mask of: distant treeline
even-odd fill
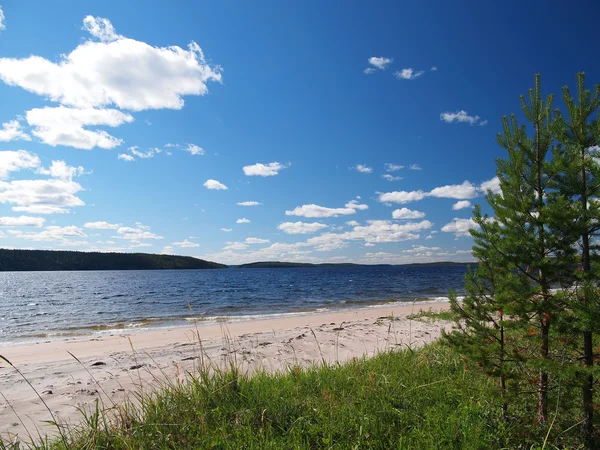
[[[0,249],[0,271],[47,271],[70,270],[147,270],[170,269],[209,269],[226,268],[228,266],[191,257],[140,253],[109,253],[65,251],[27,250],[14,250]]]

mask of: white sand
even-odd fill
[[[0,354],[7,358],[25,375],[60,421],[75,423],[82,418],[76,406],[90,407],[98,399],[106,406],[119,403],[129,392],[141,389],[149,390],[156,386],[156,378],[184,378],[185,371],[193,371],[199,362],[200,349],[198,333],[202,344],[202,352],[213,364],[223,366],[233,360],[242,371],[250,373],[258,369],[279,370],[295,365],[343,362],[354,357],[370,356],[389,348],[417,347],[437,339],[446,323],[429,323],[407,319],[408,315],[422,309],[448,309],[447,302],[415,305],[367,308],[343,312],[316,314],[260,320],[143,331],[130,334],[0,347]],[[21,420],[33,436],[55,434],[57,429],[45,423],[51,416],[35,393],[16,371],[0,360],[0,391],[7,399],[0,398],[0,435],[7,440],[29,439]],[[76,356],[82,363],[77,362],[68,352]],[[13,411],[20,415],[20,421]]]

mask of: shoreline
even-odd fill
[[[17,344],[0,348],[0,353],[14,364],[32,384],[55,414],[63,421],[76,424],[82,417],[75,407],[91,407],[98,400],[105,405],[117,404],[137,389],[156,389],[157,378],[172,380],[184,373],[195,369],[201,358],[218,367],[228,367],[232,362],[244,373],[251,374],[259,370],[280,371],[294,365],[309,366],[313,364],[344,362],[353,358],[368,357],[392,348],[418,347],[437,339],[448,324],[408,320],[408,316],[421,310],[446,310],[449,306],[448,302],[421,302],[405,305],[388,305],[266,319],[183,326],[146,330],[132,329],[129,333],[27,344]],[[49,413],[36,395],[12,367],[0,362],[0,390],[11,405],[0,399],[0,435],[8,439],[16,438],[27,440],[25,429],[10,408],[15,409],[35,437],[39,426],[42,434],[55,434],[56,430],[42,422],[49,419]],[[68,352],[78,358],[77,362]]]
[[[0,342],[0,355],[4,349],[16,346],[45,344],[53,342],[98,339],[103,339],[107,337],[127,335],[178,328],[217,326],[228,324],[253,321],[284,320],[288,318],[325,314],[342,314],[362,309],[371,309],[399,307],[411,307],[439,304],[449,304],[449,299],[445,295],[436,297],[426,297],[409,301],[392,299],[388,300],[378,300],[373,303],[362,305],[355,304],[351,306],[321,307],[311,310],[290,311],[267,314],[253,314],[231,315],[202,317],[191,314],[187,317],[157,319],[149,318],[136,323],[115,325],[114,328],[110,328],[111,324],[97,325],[97,329],[91,329],[87,332],[79,332],[75,331],[63,334],[56,333],[20,338],[6,342]],[[151,326],[153,320],[163,323]]]

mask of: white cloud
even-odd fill
[[[22,140],[31,141],[31,137],[23,131],[20,122],[16,120],[11,120],[11,121],[3,123],[0,132],[0,142],[6,142],[16,140]]]
[[[481,192],[487,193],[488,190],[490,190],[495,194],[500,194],[501,192],[500,181],[498,177],[496,176],[491,179],[486,181],[482,183],[481,184],[479,188]]]
[[[430,70],[432,71],[436,71],[439,69],[435,66],[432,66]]]
[[[249,219],[245,218],[240,218],[236,220],[237,225],[238,224],[242,224],[249,223],[251,222]]]
[[[462,209],[471,207],[471,205],[470,201],[466,200],[462,200],[457,202],[452,206],[452,210],[460,210]]]
[[[367,74],[371,74],[376,72],[376,69],[372,67],[367,67],[369,68],[364,69],[364,73]]]
[[[348,215],[355,214],[356,210],[353,208],[330,208],[321,206],[314,204],[309,204],[298,207],[297,206],[294,210],[285,212],[286,215],[291,216],[291,215],[310,218],[335,217],[342,215]]]
[[[65,55],[56,63],[38,56],[30,56],[26,58],[0,58],[0,78],[8,85],[21,87],[33,93],[49,98],[53,101],[78,108],[89,108],[115,105],[120,108],[136,111],[161,108],[182,109],[184,95],[204,95],[208,92],[207,81],[221,82],[221,67],[208,65],[201,49],[195,42],[191,42],[186,50],[177,46],[157,47],[118,35],[108,20],[89,16],[84,19],[84,28],[100,41],[87,40],[70,53]]]
[[[409,167],[410,170],[414,170],[419,171],[423,169],[417,164],[411,164]]]
[[[166,246],[161,250],[161,254],[173,255],[175,251],[173,247],[171,246]]]
[[[418,78],[424,74],[424,70],[418,71],[416,71],[411,68],[407,68],[396,72],[395,73],[396,78],[400,79],[411,80]]]
[[[443,232],[447,232],[454,233],[457,238],[464,236],[470,236],[469,229],[480,229],[479,225],[471,218],[467,219],[462,219],[456,218],[452,220],[454,221],[443,226],[441,230]]]
[[[24,232],[9,230],[9,231],[14,238],[21,239],[30,240],[38,242],[43,241],[51,241],[66,242],[68,237],[87,237],[87,235],[79,228],[75,226],[68,226],[64,227],[56,226],[47,226],[44,231],[38,232]]]
[[[357,172],[364,173],[372,173],[373,171],[374,170],[370,167],[362,164],[359,164],[354,167],[354,168]]]
[[[86,126],[104,126],[117,127],[125,123],[129,123],[134,120],[132,116],[115,109],[96,109],[92,108],[78,109],[61,106],[53,107],[36,108],[26,112],[26,120],[33,129],[32,134],[40,139],[43,143],[53,146],[60,145],[89,150],[95,147],[110,149],[120,145],[124,141],[109,134],[104,130],[93,130],[85,129]],[[0,57],[0,71],[2,60]]]
[[[471,199],[477,197],[478,193],[477,187],[468,181],[464,181],[461,185],[448,185],[440,187],[435,188],[427,195],[434,197],[441,198],[464,199]]]
[[[5,203],[14,204],[13,211],[17,211],[42,214],[65,213],[72,207],[86,205],[79,197],[74,194],[84,189],[78,183],[68,180],[55,179],[33,180],[16,180],[9,182],[4,182],[0,181],[0,202]]]
[[[227,190],[228,188],[227,186],[220,182],[216,180],[210,179],[205,182],[203,186],[211,190]]]
[[[0,5],[0,30],[4,30],[6,29],[5,20],[5,16],[2,8]]]
[[[190,241],[187,239],[183,240],[185,241],[178,242],[174,242],[171,244],[180,248],[195,248],[200,246],[200,244],[194,243]]]
[[[386,171],[389,172],[394,172],[403,169],[405,166],[397,164],[389,163],[385,163]]]
[[[249,245],[239,242],[227,242],[225,247],[223,247],[223,250],[243,250],[248,249]]]
[[[229,232],[234,231],[230,228],[221,228],[220,230],[224,232]]]
[[[237,205],[242,206],[247,206],[245,207],[254,206],[262,205],[262,203],[255,201],[245,201],[243,202],[238,202]]]
[[[368,59],[368,63],[374,68],[381,70],[385,70],[389,64],[393,62],[393,58],[379,57],[371,57]],[[366,70],[365,69],[365,73],[372,73],[370,72],[366,72]]]
[[[82,29],[83,29],[103,42],[111,42],[119,39],[123,39],[123,36],[118,35],[115,31],[113,26],[110,21],[104,18],[94,17],[89,15],[84,18],[83,25]]]
[[[118,154],[118,157],[116,158],[126,161],[131,162],[135,161],[135,159],[132,155],[126,154]]]
[[[319,222],[307,223],[299,221],[297,222],[285,222],[280,225],[276,228],[288,234],[311,234],[316,232],[328,226]],[[358,224],[358,222],[355,223]]]
[[[369,206],[366,204],[359,204],[357,200],[352,200],[345,204],[345,208],[348,208],[356,210],[365,210],[369,209]]]
[[[38,169],[38,173],[45,175],[50,175],[51,177],[60,179],[64,181],[71,181],[75,177],[85,174],[85,169],[81,166],[75,167],[67,165],[64,161],[52,161],[51,166],[47,169],[42,168]]]
[[[360,225],[358,224],[360,223],[354,220],[346,222],[347,225],[353,227]]]
[[[136,222],[137,228],[127,227],[120,227],[116,230],[120,238],[133,241],[139,241],[147,239],[163,239],[163,237],[150,232],[146,226],[142,226],[137,223]]]
[[[250,237],[249,237],[245,239],[244,243],[247,244],[263,244],[268,243],[271,241],[269,239],[265,239]]]
[[[268,164],[257,163],[257,164],[246,166],[243,167],[244,174],[248,176],[261,176],[265,177],[278,175],[279,171],[283,169],[288,168],[290,164],[285,165],[278,162],[272,162]]]
[[[196,145],[188,143],[184,149],[184,150],[192,155],[204,155],[205,153],[204,149]]]
[[[390,174],[383,174],[381,177],[386,180],[391,182],[394,181],[398,181],[403,179],[403,177],[398,176],[394,176]]]
[[[132,155],[141,159],[147,159],[152,158],[156,155],[162,152],[160,149],[156,148],[151,148],[146,151],[140,151],[137,146],[133,146],[128,148],[129,151]],[[130,159],[124,158],[120,158],[122,159],[126,159],[127,161],[131,161]]]
[[[119,224],[112,224],[105,221],[98,221],[96,222],[88,222],[83,225],[84,228],[92,229],[107,230],[115,230],[121,227],[120,226]]]
[[[411,210],[407,208],[400,208],[402,209],[397,209],[393,211],[392,216],[395,219],[400,219],[404,220],[413,219],[420,219],[425,217],[425,213],[420,211],[415,210]]]
[[[480,122],[479,125],[480,126],[484,126],[488,124],[488,120],[484,120]]]
[[[480,119],[480,117],[476,115],[475,116],[471,116],[464,110],[453,112],[445,112],[440,115],[440,119],[447,123],[459,122],[457,123],[468,123],[472,125],[476,124]]]
[[[42,227],[45,221],[45,218],[22,216],[17,217],[0,217],[0,226],[12,226],[10,227],[19,226],[25,226]]]
[[[379,201],[385,203],[389,202],[392,203],[398,203],[403,204],[407,203],[421,200],[429,195],[427,193],[421,190],[416,191],[395,191],[387,193],[383,193],[379,195]]]
[[[39,158],[37,155],[24,150],[11,151],[12,150],[0,151],[0,179],[7,179],[10,173],[24,169],[31,169],[39,167],[41,163]]]

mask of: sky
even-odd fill
[[[596,0],[550,1],[344,1],[157,1],[4,0],[1,4],[0,29],[0,248],[160,253],[192,256],[228,264],[271,260],[313,262],[398,263],[472,260],[472,207],[478,203],[489,213],[484,194],[498,189],[495,160],[506,155],[496,142],[503,115],[514,113],[521,119],[519,96],[532,88],[534,73],[541,73],[543,92],[557,94],[556,106],[561,108],[560,87],[574,84],[577,71],[585,71],[588,87],[600,81],[596,28],[600,4]]]

